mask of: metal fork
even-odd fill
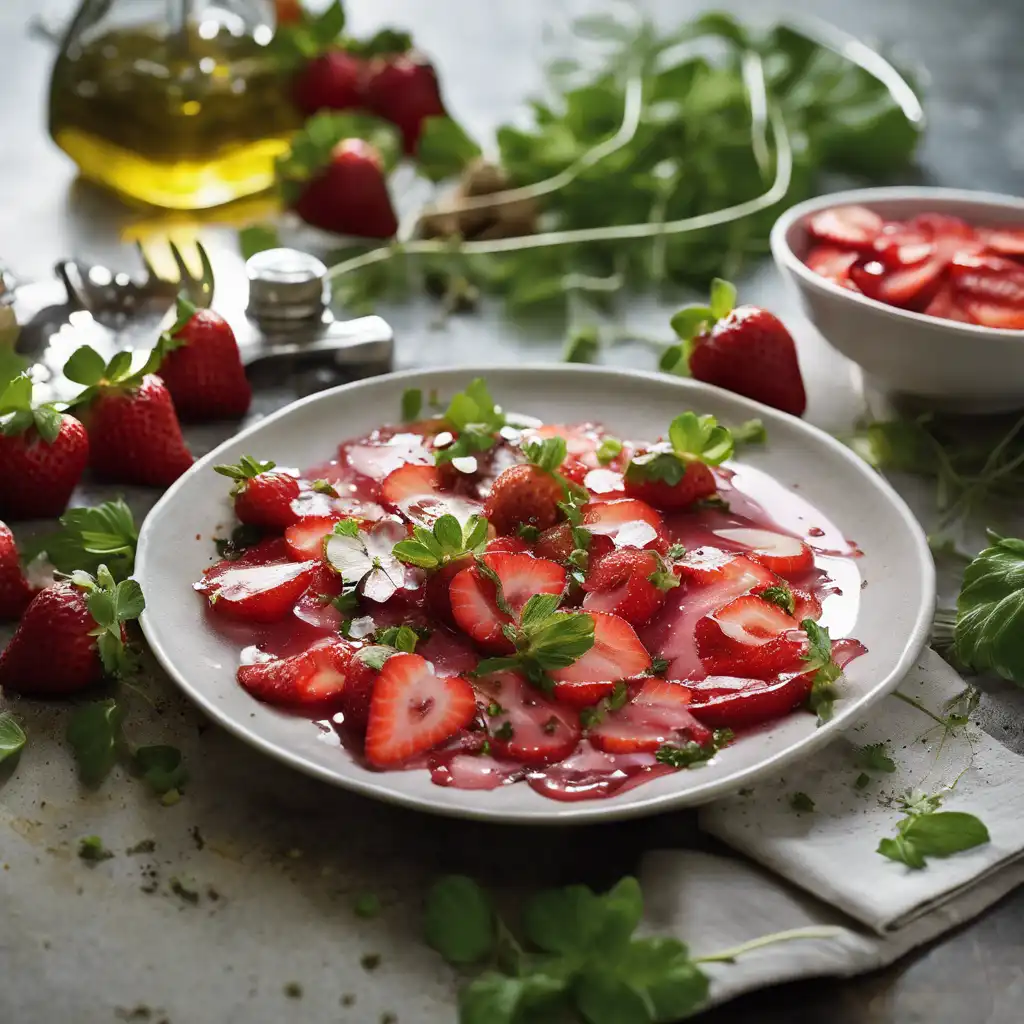
[[[196,277],[176,244],[169,240],[168,245],[178,272],[177,279],[162,277],[156,272],[142,243],[135,242],[145,271],[141,277],[134,278],[123,272],[114,273],[104,266],[85,264],[75,259],[61,260],[56,264],[55,271],[65,286],[70,304],[91,313],[98,322],[114,330],[121,330],[130,320],[162,316],[182,291],[198,307],[209,307],[213,297],[213,270],[207,253],[201,242],[195,242],[202,273]]]

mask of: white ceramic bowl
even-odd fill
[[[256,747],[303,771],[367,795],[437,813],[520,822],[563,823],[632,816],[705,801],[728,793],[820,748],[896,686],[924,645],[934,606],[934,566],[922,531],[900,498],[879,475],[833,438],[795,418],[699,382],[648,373],[579,366],[546,366],[465,368],[395,374],[355,383],[309,397],[250,427],[203,458],[167,491],[143,523],[135,568],[148,600],[141,624],[156,656],[182,689],[217,722]],[[855,577],[847,590],[860,598],[851,631],[870,651],[850,664],[834,720],[818,729],[812,715],[793,715],[739,739],[706,766],[657,779],[609,799],[564,803],[545,798],[521,783],[486,792],[437,787],[425,770],[374,772],[358,766],[333,738],[308,720],[281,712],[248,696],[234,680],[240,647],[212,629],[192,585],[213,558],[211,536],[233,519],[226,482],[211,471],[215,463],[234,462],[247,452],[289,466],[310,466],[332,457],[338,442],[397,418],[403,390],[414,385],[449,396],[477,376],[485,376],[496,399],[509,409],[558,423],[599,419],[620,436],[640,438],[658,436],[672,417],[687,409],[713,414],[729,425],[760,415],[767,427],[768,443],[743,452],[743,462],[766,472],[810,502],[865,552],[856,565],[868,586],[862,593]]]
[[[882,187],[833,193],[797,204],[779,218],[771,233],[772,254],[783,275],[795,284],[805,313],[831,345],[862,367],[868,376],[888,391],[922,397],[937,407],[966,412],[992,412],[1024,407],[1024,331],[996,329],[935,318],[893,307],[840,287],[811,270],[803,261],[812,244],[805,225],[810,216],[823,209],[852,204],[864,205],[887,219],[904,219],[929,211],[957,216],[974,225],[1024,224],[1024,199],[988,193],[925,187]]]

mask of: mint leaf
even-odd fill
[[[966,568],[957,603],[957,617],[954,634],[954,654],[963,666],[977,672],[994,671],[1005,678],[1024,686],[1024,540],[990,534],[991,542]]]
[[[187,772],[184,766],[182,753],[178,748],[168,745],[139,746],[134,752],[133,761],[134,768],[157,795],[163,795],[173,790],[181,790],[187,780]]]
[[[349,517],[336,523],[333,528],[332,533],[335,535],[353,538],[358,537],[359,533],[359,521],[353,518]]]
[[[421,413],[423,402],[423,394],[421,389],[417,388],[411,388],[405,390],[402,395],[401,402],[401,414],[403,421],[408,422],[414,421],[418,419]]]
[[[740,426],[731,429],[734,445],[738,446],[746,444],[764,444],[767,440],[767,432],[762,420],[755,418],[743,422]]]
[[[419,637],[415,630],[408,626],[404,625],[396,627],[390,627],[376,631],[374,638],[376,643],[391,647],[400,652],[407,653],[414,653]]]
[[[118,747],[121,741],[122,710],[112,698],[78,707],[69,718],[66,735],[77,764],[80,777],[86,785],[96,786],[107,776],[117,760]]]
[[[490,955],[496,943],[496,917],[489,897],[477,883],[466,876],[452,875],[440,879],[431,888],[427,895],[424,920],[425,936],[429,945],[436,950],[450,963],[459,965],[479,962]]]
[[[9,711],[2,711],[0,715],[0,763],[10,758],[16,757],[24,747],[27,739],[26,734],[18,722]]]
[[[710,309],[713,318],[717,320],[725,318],[735,306],[737,297],[737,289],[732,283],[720,278],[714,278],[711,283],[710,290]]]
[[[649,1002],[642,993],[613,974],[595,967],[580,977],[575,989],[575,1004],[587,1024],[649,1024],[653,1019]]]
[[[597,449],[596,454],[598,460],[602,465],[606,465],[613,461],[621,452],[623,448],[622,442],[616,438],[610,437],[604,437]]]
[[[796,792],[790,795],[789,801],[791,808],[798,812],[808,813],[815,811],[815,803],[809,795],[803,792]]]
[[[924,857],[912,842],[900,834],[894,838],[883,838],[880,842],[876,852],[892,860],[900,862],[913,869],[922,869],[927,866]]]
[[[941,811],[914,817],[902,833],[905,839],[911,842],[923,856],[946,857],[985,844],[991,840],[986,826],[976,816],[963,812]]]
[[[795,600],[791,590],[784,582],[776,585],[771,585],[758,595],[765,601],[781,608],[789,614],[793,614],[795,610]]]
[[[531,442],[525,445],[523,450],[528,462],[550,473],[556,472],[565,460],[567,453],[567,447],[565,439],[559,436],[553,436],[538,442]]]
[[[832,659],[831,642],[827,628],[808,618],[803,620],[800,625],[808,637],[808,651],[801,657],[807,665],[807,671],[813,671],[812,688],[808,700],[808,706],[812,712],[816,713],[820,724],[831,719],[835,701],[839,695],[835,684],[842,674],[842,670]]]
[[[856,751],[856,766],[872,771],[891,773],[896,771],[896,763],[888,754],[886,745],[883,741],[874,744],[863,746]]]
[[[425,177],[434,182],[458,175],[469,163],[481,153],[479,145],[473,141],[459,124],[448,116],[430,116],[423,120],[415,157],[417,169]]]
[[[565,991],[567,982],[564,978],[549,976],[537,971],[518,978],[489,971],[468,983],[459,993],[459,1024],[518,1024],[530,1019],[526,1014],[530,1011],[540,1009],[555,1000]]]
[[[563,357],[564,362],[588,364],[596,362],[600,351],[600,333],[594,325],[584,325],[571,329],[567,337]]]
[[[262,224],[248,226],[239,230],[238,235],[239,247],[243,260],[247,260],[260,252],[280,247],[280,240],[277,228],[273,225]]]
[[[708,978],[690,958],[687,946],[672,938],[653,937],[633,940],[623,951],[616,963],[616,973],[637,990],[645,993],[653,1012],[653,1019],[659,1021],[675,1021],[691,1015],[707,1001],[709,987]]]
[[[686,412],[676,417],[669,426],[669,440],[674,451],[681,455],[690,455],[711,466],[719,465],[731,456],[734,448],[732,435],[728,429],[718,424],[716,418],[710,415],[698,416],[692,412]]]
[[[498,433],[506,423],[505,415],[495,404],[482,378],[476,378],[465,390],[453,396],[443,417],[458,436],[452,444],[438,451],[434,461],[439,464],[487,450],[495,443]]]
[[[431,530],[421,526],[414,527],[412,538],[400,541],[392,548],[392,554],[398,561],[429,570],[434,570],[470,555],[479,553],[486,543],[488,526],[486,519],[479,516],[470,516],[464,524],[450,514],[445,514],[436,521]]]

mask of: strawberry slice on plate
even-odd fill
[[[321,564],[317,559],[301,562],[287,562],[258,565],[231,563],[225,569],[224,562],[211,568],[200,582],[194,583],[194,589],[207,596],[212,612],[226,617],[254,622],[273,622],[284,618],[304,591],[310,586]]]
[[[824,210],[813,215],[808,222],[807,227],[810,233],[820,241],[844,248],[862,250],[870,249],[875,239],[882,230],[884,223],[881,217],[868,208],[858,205],[847,205]]]
[[[907,308],[927,304],[939,285],[946,267],[946,260],[934,255],[915,263],[891,269],[878,259],[868,259],[857,262],[850,270],[851,278],[861,291],[869,297],[890,305]]]
[[[687,553],[675,563],[675,568],[682,577],[700,585],[719,584],[728,581],[741,587],[739,593],[757,586],[769,586],[780,582],[779,578],[770,569],[746,556],[709,546],[702,546]]]
[[[726,676],[710,676],[698,682],[690,683],[691,695],[690,709],[695,718],[710,728],[746,728],[784,716],[802,704],[811,692],[812,673],[785,676],[772,681]]]
[[[957,302],[974,321],[985,326],[1006,329],[1024,329],[1024,267],[1014,261],[995,256],[958,253],[950,263],[950,273]]]
[[[536,594],[562,594],[566,584],[566,570],[555,562],[525,554],[499,554],[482,555],[483,569],[477,564],[458,573],[449,585],[449,598],[453,615],[458,626],[478,643],[496,650],[512,650],[511,642],[503,635],[502,627],[515,622],[527,601]],[[502,592],[499,596],[495,580],[500,582]],[[500,607],[503,602],[508,612]]]
[[[275,658],[240,666],[237,673],[238,682],[252,696],[267,703],[285,706],[302,706],[319,705],[339,697],[345,688],[355,647],[343,639],[328,639],[315,644],[308,650],[286,658]]]
[[[661,557],[654,552],[622,547],[598,559],[591,569],[582,587],[586,593],[582,606],[585,611],[601,611],[617,615],[633,625],[639,625],[649,620],[665,601],[666,592],[679,585],[678,577],[668,569]]]
[[[396,511],[409,520],[429,527],[443,515],[452,514],[463,524],[470,516],[481,513],[482,503],[445,491],[443,473],[433,465],[406,464],[391,472],[382,482],[380,494],[382,503]]]
[[[615,753],[652,752],[666,743],[687,742],[693,741],[703,746],[712,741],[711,731],[696,720],[689,710],[691,695],[689,688],[681,683],[652,678],[646,681],[632,700],[620,709],[609,714],[589,733],[590,740],[597,749]]]
[[[399,653],[388,658],[375,682],[369,709],[364,750],[367,761],[378,768],[394,766],[432,749],[467,726],[476,714],[476,695],[471,685],[460,676],[436,676],[429,662],[417,654]]]
[[[967,312],[952,286],[948,281],[943,284],[923,311],[927,315],[962,322],[971,323],[975,322]]]
[[[749,557],[778,575],[788,578],[800,576],[813,567],[813,555],[810,548],[798,538],[768,530],[752,528],[729,528],[715,531],[716,536],[745,549]]]
[[[341,516],[307,516],[287,528],[284,535],[289,554],[295,561],[324,558],[324,538],[331,534],[336,523],[340,521]]]
[[[978,231],[979,236],[987,248],[1001,255],[1015,258],[1024,256],[1024,227],[1002,227],[1000,228],[983,228]]]
[[[765,679],[796,667],[805,648],[796,619],[774,604],[754,595],[744,595],[696,623],[695,634],[698,653],[707,672],[712,675],[742,676]]]
[[[557,683],[577,683],[614,682],[636,677],[647,671],[651,665],[651,658],[630,623],[616,615],[595,611],[588,612],[594,623],[594,642],[592,647],[570,666],[552,671],[551,676],[556,682],[556,695],[559,695]]]
[[[577,712],[548,699],[516,672],[502,672],[487,678],[478,686],[488,699],[487,714],[492,748],[496,755],[529,764],[544,764],[560,760],[574,750],[582,734]]]
[[[607,538],[615,548],[651,548],[664,552],[669,546],[664,534],[664,523],[660,514],[650,505],[633,497],[603,501],[591,502],[583,507],[583,526],[595,537]],[[609,546],[605,543],[592,550],[591,554],[599,554]]]

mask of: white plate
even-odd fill
[[[370,796],[436,813],[516,822],[563,823],[627,817],[707,802],[767,776],[824,745],[896,686],[924,646],[934,604],[934,566],[922,531],[899,496],[876,474],[839,442],[799,420],[705,384],[646,373],[587,367],[547,365],[506,368],[489,367],[401,373],[348,385],[309,397],[250,427],[206,456],[168,490],[143,523],[135,571],[148,599],[141,625],[156,656],[183,690],[218,723],[259,749],[310,774]],[[655,779],[612,798],[567,803],[543,797],[522,783],[484,792],[437,787],[424,770],[375,773],[356,765],[338,744],[325,741],[315,724],[253,700],[234,680],[239,648],[211,629],[192,585],[212,559],[211,536],[233,520],[227,481],[211,472],[214,463],[234,462],[247,453],[288,466],[308,467],[331,458],[338,442],[398,418],[402,391],[413,385],[451,395],[477,376],[485,376],[496,399],[507,409],[555,422],[598,420],[623,437],[652,438],[661,434],[672,417],[687,409],[713,414],[729,425],[760,415],[768,430],[768,444],[743,451],[743,461],[770,474],[816,506],[865,551],[857,565],[866,581],[852,633],[866,644],[870,652],[851,663],[833,721],[819,729],[810,715],[796,714],[739,740],[706,766]]]

